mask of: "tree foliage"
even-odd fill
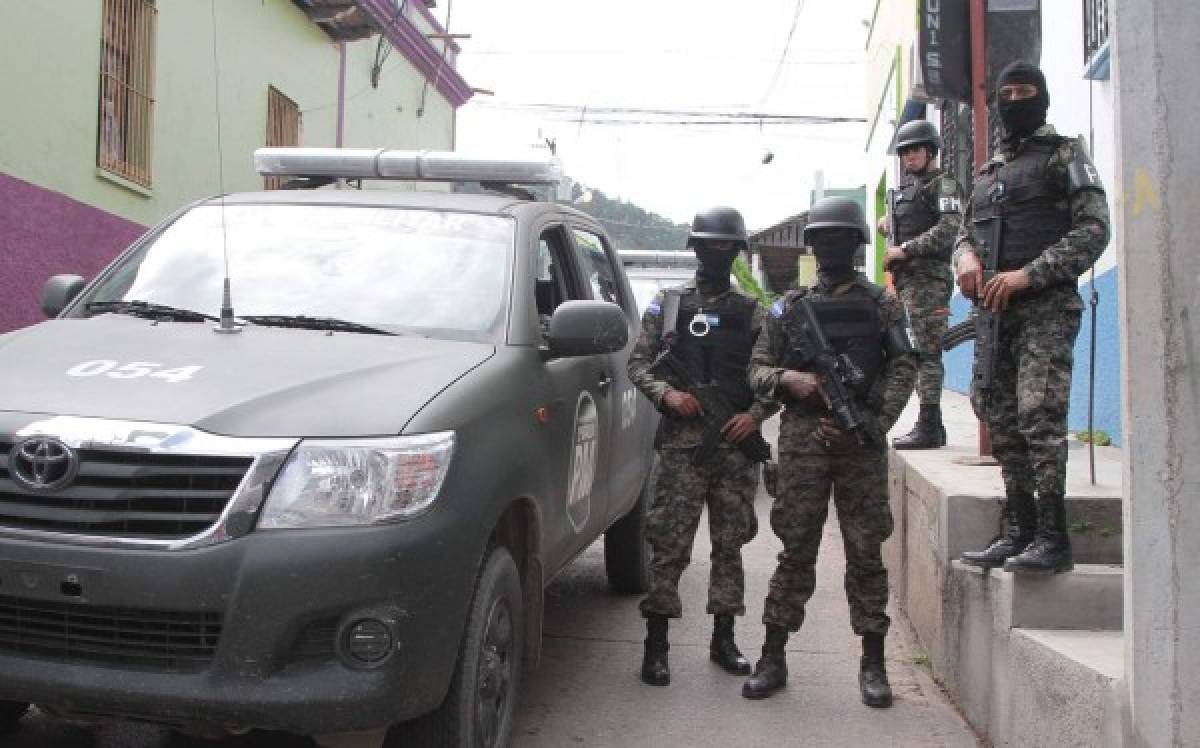
[[[610,197],[598,189],[586,189],[575,183],[572,195],[573,206],[599,220],[612,239],[617,250],[632,250],[676,251],[685,249],[689,228],[688,224],[678,224],[663,216],[646,210],[631,202]]]

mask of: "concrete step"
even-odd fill
[[[1031,745],[1097,747],[1125,745],[1121,686],[1124,676],[1124,641],[1121,632],[1026,629],[1013,631],[1009,647],[1011,688],[1008,709],[1010,720],[1004,744],[1018,746]]]
[[[957,562],[951,567],[944,592],[945,608],[938,641],[930,653],[935,676],[944,685],[971,724],[998,746],[1092,746],[1121,745],[1107,739],[1122,711],[1109,698],[1118,692],[1113,683],[1121,679],[1122,646],[1122,570],[1118,567],[1078,564],[1075,571],[1047,577],[1019,576],[996,570],[986,571]],[[1047,727],[1058,712],[1072,727]]]
[[[1010,574],[999,569],[985,570],[956,561],[953,565],[953,572],[961,585],[971,585],[979,588],[969,592],[988,598],[991,617],[1011,628],[1050,629],[1073,629],[1103,631],[1121,631],[1123,620],[1123,570],[1121,566],[1077,563],[1073,572],[1048,575]]]
[[[925,456],[914,460],[909,453],[902,454],[893,451],[893,472],[903,471],[902,482],[906,504],[925,507],[930,524],[938,529],[941,549],[946,555],[942,560],[947,563],[958,558],[963,551],[981,549],[997,536],[1002,527],[1003,488],[996,476],[976,472],[984,468],[961,466],[944,460],[938,465]],[[1121,564],[1123,560],[1122,502],[1118,491],[1090,490],[1079,488],[1077,493],[1068,495],[1066,503],[1068,529],[1076,561],[1089,564]]]

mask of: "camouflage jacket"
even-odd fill
[[[1071,228],[1063,238],[1045,248],[1039,256],[1023,267],[1031,282],[1030,289],[1014,297],[1012,305],[1026,305],[1063,310],[1083,310],[1083,304],[1076,288],[1077,279],[1091,267],[1104,251],[1110,236],[1110,221],[1108,203],[1103,191],[1083,188],[1070,197]],[[975,231],[972,222],[972,201],[968,199],[955,247],[954,259],[955,265],[964,252],[973,251],[986,263],[985,253],[980,250],[985,244]],[[1076,157],[1077,150],[1085,147],[1078,139],[1065,139],[1048,164],[1049,173],[1066,191],[1068,166]],[[1009,141],[1005,140],[984,170],[992,169],[1014,157],[1025,141]],[[1056,134],[1053,126],[1045,125],[1034,132],[1035,136],[1052,136]]]
[[[663,414],[656,445],[668,448],[691,448],[701,444],[704,429],[703,421],[699,418],[679,418],[665,408],[663,397],[673,388],[667,381],[657,378],[649,369],[662,350],[664,292],[659,292],[645,310],[642,320],[642,329],[628,362],[628,370],[632,382]],[[748,412],[759,424],[776,413],[780,406],[772,397],[756,397]],[[755,302],[751,325],[751,333],[756,339],[760,338],[767,314],[761,305]],[[701,297],[704,302],[714,302],[732,293],[747,296],[734,288],[712,297]],[[679,286],[687,292],[697,291],[694,280]]]
[[[953,276],[950,262],[956,238],[960,231],[962,220],[962,191],[954,177],[944,175],[940,169],[933,168],[914,178],[919,184],[917,194],[931,212],[940,216],[935,224],[919,235],[903,243],[903,248],[910,259],[895,265],[892,269],[896,287],[900,288],[920,277],[931,277],[952,284]]]
[[[791,346],[782,321],[799,299],[861,295],[873,299],[878,305],[880,324],[880,345],[884,346],[884,337],[893,325],[908,326],[907,316],[902,303],[892,290],[877,287],[860,274],[851,281],[830,287],[820,283],[812,288],[789,292],[772,307],[766,326],[767,334],[757,339],[749,369],[749,382],[759,397],[786,400],[780,386],[780,379],[786,370],[782,365]],[[866,397],[858,400],[862,415],[867,422],[876,449],[884,449],[885,437],[905,406],[914,388],[917,372],[916,354],[889,357]],[[782,418],[780,437],[780,451],[787,449],[800,452],[819,452],[824,451],[811,436],[817,427],[819,417],[830,415],[830,411],[814,397],[801,401],[788,402]]]

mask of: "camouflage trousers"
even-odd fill
[[[651,548],[650,590],[639,606],[643,615],[654,614],[681,617],[682,605],[678,592],[679,579],[690,561],[693,543],[703,509],[707,506],[712,550],[707,613],[744,615],[744,574],[740,548],[756,536],[757,520],[753,504],[758,482],[758,466],[737,449],[720,449],[709,465],[695,467],[691,463],[692,449],[659,449],[660,463],[653,501],[647,520],[647,539]]]
[[[893,519],[887,496],[887,453],[863,449],[841,454],[790,453],[781,442],[779,494],[771,510],[771,526],[784,545],[771,581],[763,615],[764,624],[783,626],[792,632],[799,630],[805,617],[805,606],[813,594],[816,578],[815,567],[832,491],[846,557],[844,584],[854,633],[887,633],[891,620],[885,612],[888,600],[887,571],[882,562],[881,545],[893,532]]]
[[[1067,452],[1067,417],[1070,397],[1074,343],[1079,330],[1081,313],[1075,310],[1045,309],[1044,305],[1013,306],[1002,317],[999,338],[999,353],[995,363],[993,387],[987,398],[973,387],[971,398],[977,416],[986,423],[991,433],[993,455],[999,460],[1007,495],[1065,495]]]
[[[941,338],[948,327],[948,306],[952,290],[950,285],[939,279],[921,277],[909,280],[899,292],[910,319],[918,352],[918,373],[916,389],[920,403],[924,405],[936,405],[940,403],[944,374],[942,359]]]

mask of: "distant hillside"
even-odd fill
[[[602,223],[614,242],[618,250],[631,249],[664,251],[669,250],[684,250],[689,229],[688,224],[677,224],[666,218],[627,201],[612,199],[598,189],[585,190],[576,183],[572,195],[574,207],[594,217]]]

